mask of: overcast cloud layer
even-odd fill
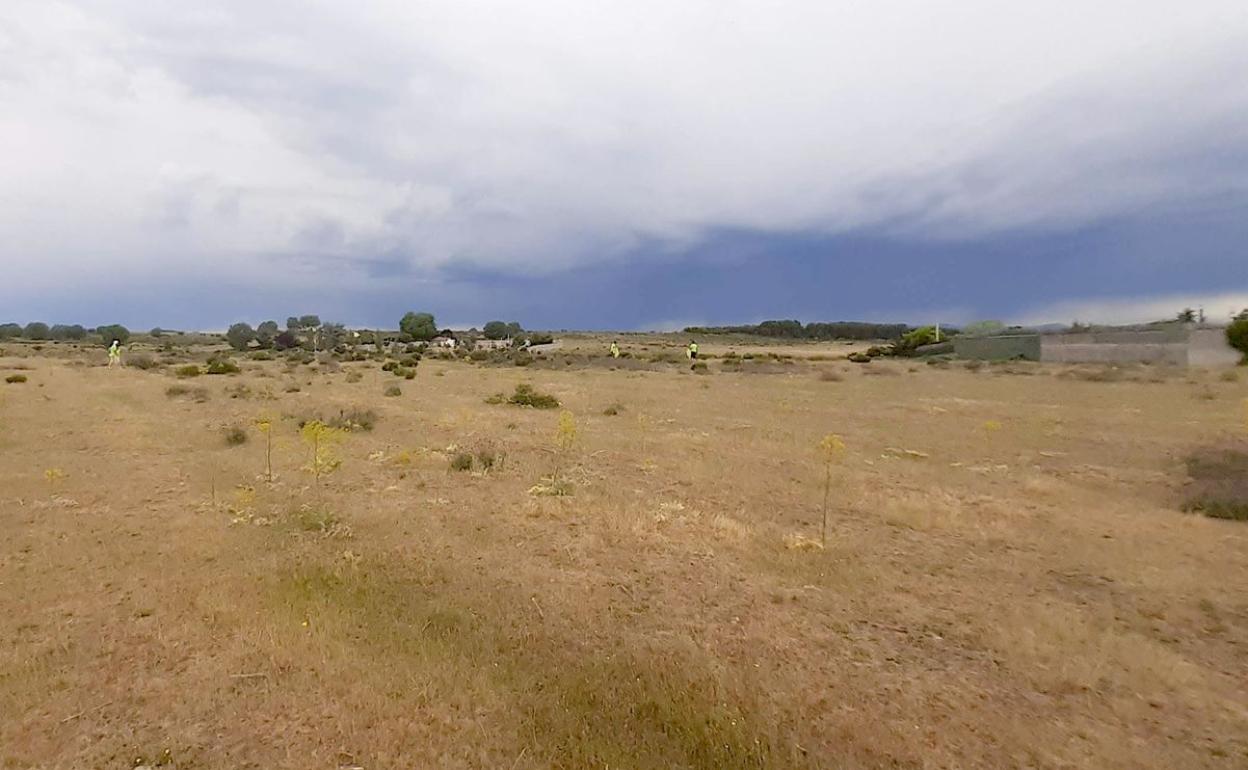
[[[1222,296],[1248,290],[1248,255],[1238,244],[1248,212],[1248,7],[1240,0],[1177,3],[1141,0],[797,2],[542,0],[326,3],[224,0],[207,4],[112,0],[5,0],[0,18],[0,319],[222,326],[235,318],[327,311],[348,322],[385,324],[394,310],[417,305],[469,323],[524,312],[553,327],[632,327],[669,320],[742,320],[741,287],[689,297],[669,288],[667,298],[596,316],[593,301],[553,308],[568,291],[608,292],[613,284],[584,276],[653,274],[660,293],[695,263],[701,272],[774,270],[793,281],[774,286],[757,313],[818,318],[933,313],[1027,317],[1108,296],[1146,306],[1157,295]],[[937,253],[948,271],[997,244],[988,267],[1008,274],[1028,260],[1085,260],[1096,268],[1063,288],[1012,292],[964,283],[942,297],[879,282],[820,305],[804,277],[874,257],[869,245],[893,254],[895,272],[925,274]],[[1124,253],[1117,233],[1135,233],[1160,220],[1206,234],[1196,244]],[[215,306],[198,304],[212,286]]]

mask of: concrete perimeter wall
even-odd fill
[[[1041,360],[1041,336],[1037,334],[978,337],[954,337],[954,352],[960,358],[987,360],[1006,360],[1021,359],[1037,361]]]
[[[1143,363],[1156,363],[1183,366],[1187,364],[1188,333],[1185,328],[1138,331],[1116,331],[1074,334],[1046,335],[1041,342],[1041,360],[1051,362]]]
[[[1225,329],[1198,329],[1192,331],[1188,351],[1188,365],[1193,366],[1205,367],[1224,366],[1232,366],[1238,364],[1241,358],[1240,352],[1230,346],[1226,338]]]
[[[1150,363],[1183,366],[1229,366],[1237,363],[1241,356],[1226,342],[1224,329],[1193,329],[1178,326],[1159,329],[1103,331],[1090,333],[954,338],[955,354],[963,358],[989,360],[1024,359],[1050,362],[1123,364],[1132,363]]]

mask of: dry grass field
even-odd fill
[[[523,368],[425,359],[411,381],[391,376],[374,361],[320,367],[237,358],[242,374],[176,379],[173,360],[150,369],[105,369],[103,351],[6,344],[0,374],[27,376],[0,389],[0,767],[9,768],[1218,768],[1248,767],[1248,524],[1183,513],[1188,453],[1241,440],[1247,382],[1207,372],[876,362],[864,367],[833,359],[853,346],[727,367],[719,357],[700,375],[683,363],[588,360]],[[828,432],[840,435],[847,451],[833,468],[826,547],[819,547],[824,472],[817,445]],[[486,402],[521,383],[559,398],[561,410]],[[299,424],[316,418],[347,428],[325,437],[319,464]]]

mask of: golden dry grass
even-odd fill
[[[1244,386],[1204,373],[1068,378],[1047,367],[962,369],[876,361],[897,376],[866,375],[863,367],[806,360],[774,373],[691,374],[678,364],[651,371],[578,366],[535,370],[426,360],[398,398],[381,395],[396,380],[373,363],[348,363],[337,372],[246,360],[242,376],[198,377],[189,395],[162,369],[108,371],[91,358],[11,346],[0,375],[22,368],[29,382],[0,387],[0,766],[8,768],[114,767],[751,768],[1198,768],[1248,765],[1248,525],[1179,514],[1184,453],[1241,429]],[[373,409],[375,428],[350,431],[332,446],[341,466],[314,484],[298,422],[348,413]],[[555,395],[576,418],[576,442],[557,446],[559,413],[483,402],[522,382]],[[815,446],[834,431],[849,450],[835,470],[827,547],[818,547],[823,468]],[[532,496],[528,490],[557,470],[571,496]],[[267,482],[261,418],[272,420],[274,482]],[[447,469],[459,452],[497,457],[464,473]],[[228,445],[222,428],[247,425],[250,441]]]

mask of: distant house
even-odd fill
[[[458,341],[454,337],[441,334],[430,339],[430,344],[436,347],[455,348]]]

